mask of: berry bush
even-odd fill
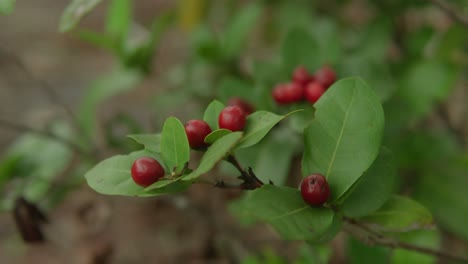
[[[250,229],[255,223],[270,228],[280,240],[295,241],[302,247],[292,258],[283,252],[254,250],[236,263],[468,263],[468,209],[465,203],[468,167],[466,103],[460,101],[467,87],[467,23],[463,1],[315,1],[179,1],[150,19],[139,19],[137,0],[110,0],[101,32],[80,21],[102,1],[72,0],[64,11],[58,30],[102,49],[114,58],[112,69],[88,85],[76,109],[70,109],[46,83],[28,72],[26,64],[15,54],[6,56],[40,85],[53,101],[62,106],[68,117],[52,121],[42,130],[0,119],[0,126],[25,132],[6,151],[0,164],[1,209],[12,212],[23,240],[27,242],[44,242],[42,227],[49,222],[42,211],[52,211],[69,191],[87,186],[100,195],[165,199],[174,201],[202,185],[228,192],[229,202],[223,205],[239,226]],[[142,124],[143,117],[130,111],[113,115],[104,121],[99,118],[100,106],[116,95],[124,97],[136,87],[149,84],[157,91],[142,104],[151,117],[150,125]],[[164,41],[174,35],[181,35],[185,57],[179,61],[175,55],[171,67],[153,67],[170,47]],[[0,15],[13,13],[15,1],[0,1]],[[213,200],[209,191],[202,194]]]

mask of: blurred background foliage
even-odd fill
[[[429,208],[434,215],[439,229],[408,234],[404,239],[415,243],[448,250],[468,252],[468,208],[466,188],[468,184],[468,154],[467,150],[468,120],[468,25],[457,19],[456,15],[468,17],[468,3],[464,0],[446,1],[453,11],[440,8],[440,1],[348,0],[320,1],[285,1],[181,0],[159,5],[128,0],[73,0],[56,19],[56,30],[79,43],[87,42],[100,53],[104,53],[112,58],[109,67],[98,71],[88,83],[81,85],[68,113],[68,102],[57,100],[61,94],[50,92],[53,88],[36,75],[17,49],[17,59],[6,51],[15,49],[2,45],[1,71],[12,67],[43,88],[43,92],[65,112],[37,124],[16,119],[6,112],[1,114],[0,129],[21,131],[3,151],[0,167],[1,208],[5,211],[12,210],[15,198],[22,196],[48,210],[60,204],[69,191],[83,187],[83,171],[110,154],[127,152],[138,148],[124,135],[159,131],[165,118],[175,114],[186,120],[200,117],[208,102],[217,99],[225,103],[234,96],[243,98],[260,110],[266,110],[284,114],[293,109],[306,108],[306,113],[293,116],[257,146],[239,153],[240,161],[253,167],[261,179],[296,186],[302,147],[302,131],[314,109],[306,104],[286,107],[276,105],[270,95],[274,84],[288,81],[295,66],[303,65],[313,72],[326,63],[337,70],[338,77],[359,76],[375,89],[383,104],[386,118],[384,145],[392,151],[398,166],[398,178],[395,191],[413,197]],[[340,236],[336,239],[347,245],[345,251],[337,254],[337,245],[301,248],[293,262],[288,262],[282,254],[266,248],[247,258],[243,263],[321,263],[344,257],[351,263],[406,263],[436,263],[433,258],[405,251],[363,246],[360,242]],[[124,107],[103,119],[103,105],[142,89],[147,86],[137,104],[143,108],[137,113]],[[0,23],[5,23],[24,7],[10,0],[0,0]],[[235,174],[230,168],[220,167],[220,174]],[[117,104],[126,104],[121,99]]]

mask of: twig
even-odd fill
[[[386,237],[383,235],[363,224],[357,220],[352,219],[348,218],[344,218],[345,222],[351,226],[345,226],[344,230],[363,242],[367,244],[370,244],[382,246],[394,249],[399,248],[434,256],[436,257],[464,263],[468,263],[468,257],[455,255],[445,252],[429,248],[423,247],[408,243],[396,240],[389,237]],[[359,237],[358,232],[351,227],[356,227],[368,235],[365,238]]]
[[[71,149],[84,156],[89,156],[90,154],[85,151],[75,143],[57,135],[49,131],[41,130],[31,127],[6,120],[0,119],[0,126],[5,128],[22,132],[29,132],[43,136],[59,142],[71,148]]]
[[[225,181],[221,180],[216,181],[212,182],[213,181],[203,180],[200,179],[194,182],[194,183],[211,185],[212,186],[217,188],[226,189],[233,189],[244,190],[244,188],[242,186],[242,185],[226,183]]]
[[[468,27],[468,16],[466,16],[461,13],[454,7],[448,3],[443,0],[431,0],[432,3],[438,7],[443,11],[453,20],[461,24],[466,27]]]
[[[242,166],[241,166],[237,159],[233,155],[229,155],[226,159],[226,161],[232,164],[241,174],[238,178],[244,181],[241,185],[245,190],[252,190],[260,187],[264,185],[262,181],[256,177],[256,176],[253,172],[252,168],[249,167],[247,172]]]
[[[39,86],[44,92],[48,97],[50,101],[60,106],[64,109],[66,113],[69,117],[74,127],[84,136],[88,137],[88,141],[91,143],[92,141],[87,133],[83,129],[78,119],[72,110],[68,105],[64,103],[59,94],[45,81],[37,77],[33,74],[22,60],[22,59],[13,53],[2,47],[0,47],[0,52],[3,56],[7,57],[18,66],[25,75],[31,80],[39,84]]]

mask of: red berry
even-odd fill
[[[240,107],[236,106],[226,106],[221,112],[218,118],[218,120],[219,128],[223,129],[227,129],[233,131],[241,131],[245,127],[246,121],[246,115],[242,109]]]
[[[239,97],[231,97],[228,102],[228,105],[233,106],[237,106],[241,108],[244,112],[246,115],[250,115],[255,110],[254,106],[245,100]]]
[[[308,102],[313,103],[317,102],[322,95],[326,90],[324,86],[321,83],[314,81],[310,83],[305,87],[304,96],[305,98]]]
[[[135,160],[131,168],[131,172],[132,178],[134,182],[141,186],[146,187],[152,184],[157,181],[165,175],[164,169],[158,161],[150,157],[142,157]]]
[[[298,84],[301,85],[305,85],[309,82],[311,81],[312,77],[309,73],[307,69],[303,66],[298,66],[294,71],[292,76],[293,82]]]
[[[191,148],[198,148],[205,147],[208,145],[204,140],[207,135],[211,133],[211,131],[212,131],[210,127],[205,121],[201,120],[189,120],[185,125],[185,131]]]
[[[305,202],[311,205],[321,205],[327,201],[329,197],[330,193],[329,186],[325,177],[321,174],[313,174],[304,178],[300,186],[301,192],[302,197]]]
[[[274,88],[272,93],[273,97],[278,104],[287,104],[301,101],[303,99],[304,93],[304,88],[302,85],[295,83],[289,83],[285,84],[280,84],[278,85]]]
[[[314,76],[315,76],[315,80],[316,80],[319,82],[327,89],[336,81],[336,74],[334,70],[329,66],[327,65],[325,65],[317,71]]]

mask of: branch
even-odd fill
[[[345,226],[343,229],[359,240],[366,244],[377,245],[386,247],[394,249],[398,248],[421,253],[434,256],[439,258],[446,259],[459,262],[468,263],[468,257],[455,255],[445,252],[429,248],[423,247],[393,239],[394,238],[386,237],[381,234],[360,222],[356,220],[348,218],[344,218],[344,221],[350,226]],[[362,238],[361,234],[367,235]],[[355,229],[351,227],[357,227],[359,230]]]
[[[454,7],[448,3],[443,0],[431,0],[432,3],[438,7],[444,12],[453,20],[461,24],[466,27],[468,27],[468,17],[461,13]]]
[[[229,155],[226,159],[226,161],[232,164],[241,174],[238,178],[244,181],[241,185],[245,190],[252,190],[260,187],[264,185],[262,181],[256,177],[256,176],[253,172],[253,170],[249,167],[247,172],[244,168],[243,168],[235,157],[234,155]]]
[[[90,154],[85,151],[79,146],[73,142],[69,140],[52,133],[53,132],[41,130],[31,127],[6,120],[0,119],[0,127],[4,127],[4,128],[18,131],[23,132],[29,132],[46,137],[59,142],[67,146],[78,153],[79,153],[84,156],[89,156]]]

